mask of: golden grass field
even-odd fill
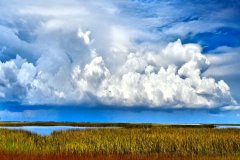
[[[1,159],[74,159],[107,159],[111,160],[120,159],[140,159],[144,160],[157,159],[165,159],[169,160],[182,159],[194,159],[198,160],[209,159],[240,159],[240,129],[227,129],[205,128],[187,128],[181,127],[173,128],[165,127],[152,127],[150,128],[112,128],[77,131],[76,130],[55,132],[49,136],[42,136],[19,130],[14,130],[0,129],[0,155]]]

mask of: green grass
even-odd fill
[[[204,156],[208,155],[225,156],[240,156],[240,129],[226,129],[204,128],[186,128],[177,126],[177,128],[171,127],[151,127],[147,128],[138,126],[140,128],[128,128],[102,129],[79,131],[65,131],[55,132],[49,136],[42,136],[23,131],[0,129],[0,152],[9,153],[30,154],[41,154],[46,155],[50,154],[79,155],[92,155],[96,154],[109,155],[124,155],[122,154],[143,155],[157,154],[166,155],[177,155]]]

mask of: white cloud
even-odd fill
[[[91,32],[90,31],[82,32],[80,29],[78,32],[78,36],[83,39],[84,43],[87,45],[88,45],[92,42],[94,42],[90,40],[90,36]]]
[[[116,72],[112,72],[111,68],[107,68],[103,58],[99,55],[92,57],[91,61],[82,67],[78,65],[69,64],[64,61],[61,61],[64,66],[58,69],[57,72],[51,72],[51,70],[40,70],[42,61],[35,66],[18,57],[14,60],[1,64],[2,73],[1,79],[7,81],[1,92],[6,95],[6,92],[16,84],[24,90],[19,96],[23,102],[33,104],[48,104],[79,103],[91,101],[91,95],[104,104],[130,106],[137,106],[141,105],[153,107],[166,107],[179,108],[183,107],[194,108],[199,108],[203,107],[212,108],[225,105],[235,105],[235,102],[231,95],[229,86],[223,81],[216,82],[213,78],[202,77],[202,72],[208,68],[209,62],[205,56],[200,53],[201,47],[191,44],[182,45],[180,40],[168,45],[168,46],[158,53],[145,52],[139,53],[132,53],[127,56],[125,62],[118,68]],[[161,61],[153,61],[160,57],[163,57],[166,62],[161,65]],[[89,48],[90,52],[95,49]]]
[[[33,64],[25,62],[25,64],[24,62],[19,70],[19,72],[17,76],[18,82],[23,85],[27,85],[31,83],[35,77],[36,72],[36,68],[33,65]]]
[[[2,101],[17,101],[28,104],[60,104],[89,102],[95,100],[104,104],[130,106],[142,105],[151,107],[196,108],[206,107],[211,108],[227,105],[232,105],[236,103],[231,95],[229,86],[223,81],[216,81],[208,75],[203,75],[203,71],[208,71],[208,67],[214,58],[207,57],[201,53],[201,46],[194,44],[182,44],[180,40],[169,43],[164,39],[175,30],[175,34],[193,32],[190,24],[187,30],[183,30],[180,24],[173,25],[160,36],[148,30],[156,25],[163,26],[167,23],[165,17],[166,12],[162,11],[158,14],[159,22],[154,19],[144,19],[145,24],[141,21],[142,17],[129,16],[118,7],[119,1],[105,1],[101,3],[94,1],[87,2],[74,0],[65,1],[61,0],[57,2],[53,0],[46,3],[39,1],[30,2],[26,0],[21,2],[15,1],[11,3],[5,0],[0,2],[0,5],[6,5],[0,13],[0,30],[4,33],[0,38],[0,45],[5,44],[4,54],[11,59],[0,63],[0,96]],[[139,43],[138,40],[148,41],[155,41],[160,39],[165,43]],[[206,27],[204,31],[210,30],[218,25],[214,23],[211,27]],[[166,11],[171,11],[172,7],[166,6]],[[203,32],[201,25],[196,32]],[[4,13],[9,10],[8,16]]]
[[[239,61],[240,59],[240,48],[234,48],[223,46],[221,47],[219,47],[211,52],[211,54],[208,54],[207,57],[211,63],[211,67],[204,74],[204,75],[209,76],[225,76],[236,75],[240,75],[240,69],[239,71],[240,65]]]
[[[0,62],[0,83],[1,81],[0,89],[1,97],[3,97],[3,100],[7,101],[16,100],[18,101],[23,99],[26,97],[24,97],[26,92],[30,86],[29,86],[33,81],[35,74],[35,67],[30,63],[26,62],[26,60],[21,58],[17,55],[16,59],[11,60],[4,63]]]
[[[134,57],[132,52],[128,58],[122,69],[118,69],[123,72],[114,73],[103,82],[101,89],[98,93],[98,96],[103,103],[129,105],[127,106],[138,105],[143,105],[155,107],[181,107],[185,106],[194,108],[199,107],[210,107],[208,108],[224,105],[230,103],[234,104],[235,102],[231,96],[229,86],[223,81],[215,82],[215,80],[211,78],[202,77],[202,72],[206,70],[209,63],[205,56],[200,53],[200,49],[192,51],[197,48],[191,44],[183,45],[179,41],[169,44],[162,52],[158,53],[158,56],[163,57],[168,62],[170,62],[167,67],[161,66],[161,61],[155,63],[146,58],[138,57]],[[164,55],[168,54],[168,50],[172,55],[176,55],[176,57],[164,57]],[[147,55],[143,55],[143,57]]]
[[[240,106],[235,105],[231,105],[229,106],[225,106],[221,109],[226,111],[229,110],[240,110]]]

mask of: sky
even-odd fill
[[[131,122],[174,123],[240,123],[240,2],[236,0],[225,1],[221,0],[194,0],[190,1],[180,0],[165,0],[161,1],[153,0],[91,0],[87,1],[81,0],[0,0],[0,121],[70,121],[93,122]]]

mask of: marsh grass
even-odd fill
[[[240,157],[240,129],[223,129],[201,128],[161,128],[155,127],[153,128],[131,128],[99,129],[78,131],[74,130],[53,132],[50,136],[42,136],[30,133],[30,132],[19,130],[14,130],[0,129],[0,152],[8,154],[33,155],[44,155],[48,156],[53,155],[133,155],[144,155],[142,156],[159,155],[186,156],[196,157],[194,156],[214,156],[227,157],[229,156]]]

